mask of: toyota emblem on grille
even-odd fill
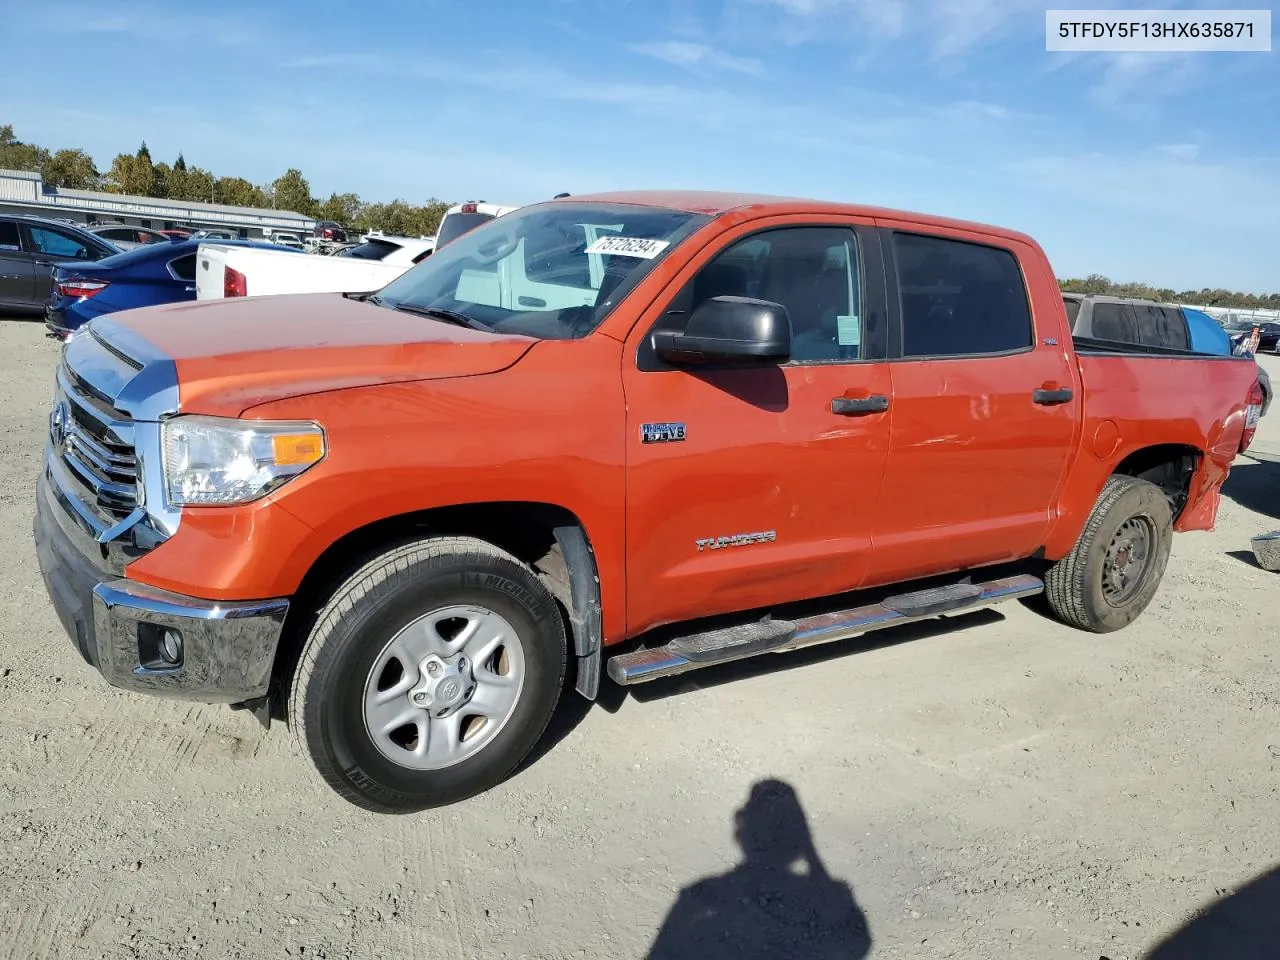
[[[64,445],[70,424],[70,411],[66,401],[60,400],[54,405],[50,415],[50,434],[52,442],[55,447],[60,447]]]

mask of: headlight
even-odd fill
[[[248,502],[260,498],[321,460],[326,452],[323,428],[312,422],[255,421],[196,416],[179,416],[162,423],[163,466],[167,497],[171,505],[228,505]]]

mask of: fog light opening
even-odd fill
[[[161,638],[160,653],[161,659],[170,665],[178,665],[182,660],[182,642],[180,634],[173,630],[164,630]]]
[[[174,628],[141,622],[138,626],[138,666],[143,671],[172,671],[182,668],[184,661],[184,641],[181,631]]]

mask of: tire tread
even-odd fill
[[[1114,505],[1131,490],[1147,487],[1159,489],[1148,481],[1127,475],[1113,475],[1106,481],[1076,542],[1068,555],[1050,567],[1045,577],[1045,597],[1055,615],[1069,625],[1092,632],[1106,632],[1090,613],[1086,600],[1089,589],[1086,572],[1088,561],[1094,550],[1099,548],[1097,541],[1098,532],[1107,520]]]

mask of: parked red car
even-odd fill
[[[328,220],[317,221],[313,231],[313,236],[325,240],[342,243],[347,241],[347,232],[341,225],[334,221]]]

